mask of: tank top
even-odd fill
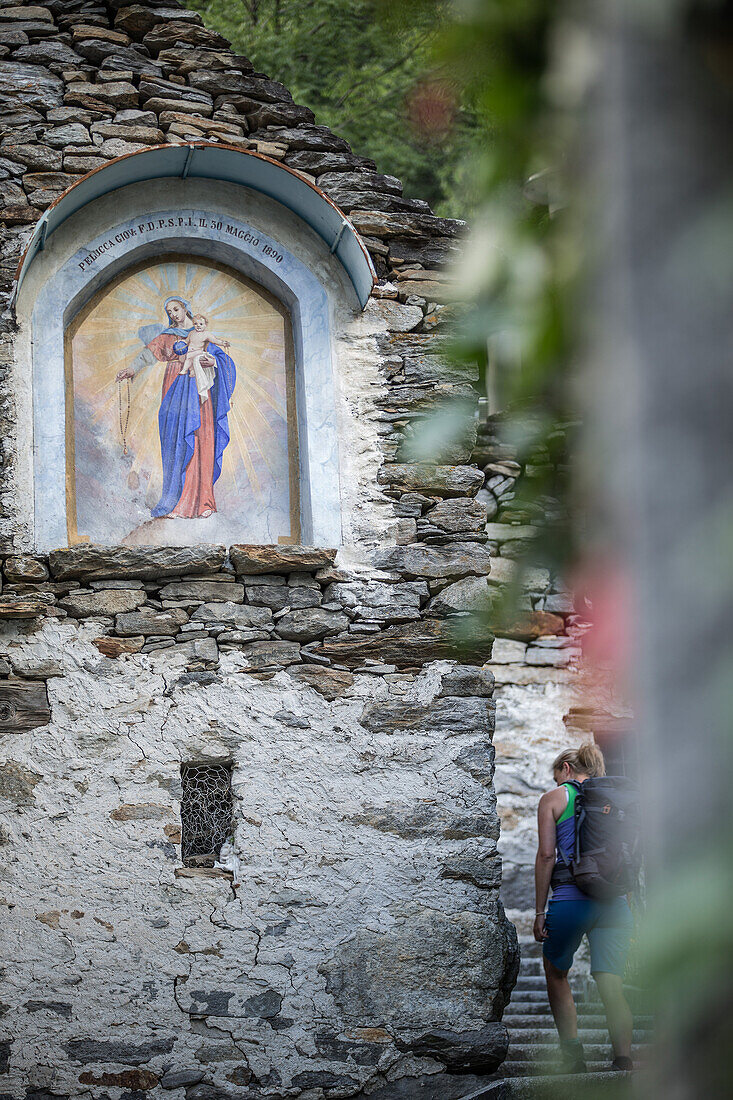
[[[559,853],[561,847],[569,861],[573,859],[575,852],[575,803],[577,792],[576,786],[570,783],[564,783],[568,801],[565,809],[556,822],[556,867],[565,868],[565,863]],[[584,900],[588,897],[573,883],[564,883],[552,888],[552,901]]]

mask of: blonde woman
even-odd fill
[[[582,892],[574,882],[567,866],[575,854],[575,798],[580,787],[587,779],[606,775],[601,750],[591,742],[576,749],[565,750],[554,760],[552,773],[557,787],[541,796],[538,809],[538,848],[535,866],[536,911],[533,937],[543,945],[543,960],[550,1005],[558,1032],[565,1071],[584,1072],[586,1068],[583,1047],[577,1036],[577,1014],[568,978],[574,955],[584,934],[588,936],[591,958],[591,970],[603,1002],[614,1055],[612,1068],[621,1071],[632,1069],[631,1050],[633,1019],[623,993],[622,980],[633,928],[633,919],[626,897],[616,897],[606,901],[597,900]],[[548,893],[552,887],[552,898],[547,906]]]

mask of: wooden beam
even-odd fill
[[[45,682],[37,681],[26,682],[2,680],[0,684],[0,733],[20,733],[46,725],[50,722],[51,715]]]

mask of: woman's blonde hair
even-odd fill
[[[590,777],[597,777],[606,775],[603,754],[598,746],[592,742],[586,742],[577,748],[563,750],[555,759],[552,767],[553,773],[562,768],[563,764],[568,763],[570,767],[575,773],[584,774]]]

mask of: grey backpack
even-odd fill
[[[633,892],[637,887],[641,865],[640,826],[640,800],[638,787],[626,777],[605,776],[586,779],[582,784],[574,783],[577,792],[575,802],[575,854],[571,860],[559,847],[559,854],[570,874],[570,878],[581,891],[596,899],[606,900]]]

